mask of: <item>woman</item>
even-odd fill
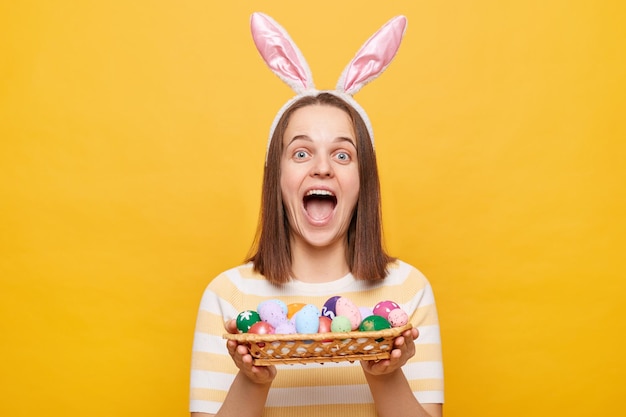
[[[379,183],[370,127],[362,109],[337,92],[306,92],[297,96],[280,111],[271,133],[264,174],[261,221],[255,251],[246,264],[223,273],[210,283],[203,296],[197,323],[192,366],[191,401],[192,416],[316,416],[326,413],[348,416],[442,416],[443,388],[439,328],[432,290],[426,278],[416,269],[387,255],[382,248]],[[372,306],[383,300],[395,300],[407,312],[414,327],[396,339],[389,360],[305,365],[254,366],[247,347],[234,341],[225,342],[221,337],[224,327],[231,333],[237,333],[234,319],[239,312],[256,306],[263,300],[277,298],[289,304],[299,302],[321,305],[333,295],[342,295],[363,306]]]

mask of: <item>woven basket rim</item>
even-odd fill
[[[263,335],[247,333],[232,334],[228,333],[221,336],[225,339],[241,342],[258,343],[264,343],[278,341],[293,341],[310,340],[314,341],[327,340],[369,338],[374,338],[376,339],[390,337],[396,337],[413,327],[411,322],[404,326],[376,331],[362,331],[340,332],[311,333],[307,334],[267,334]]]

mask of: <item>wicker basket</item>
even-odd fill
[[[260,335],[247,333],[235,334],[224,334],[223,338],[248,344],[255,365],[270,365],[281,364],[339,362],[343,361],[378,360],[389,358],[393,345],[394,339],[412,327],[411,323],[406,326],[377,331],[362,332],[358,331],[339,333],[293,334],[282,334]]]

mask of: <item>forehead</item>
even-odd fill
[[[283,140],[289,141],[297,136],[305,136],[310,139],[323,138],[336,138],[341,137],[356,140],[354,126],[349,114],[343,110],[335,106],[314,104],[303,107],[296,110],[291,114],[284,135]]]

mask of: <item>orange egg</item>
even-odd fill
[[[287,305],[288,312],[287,313],[287,318],[291,319],[295,313],[302,309],[306,304],[304,303],[292,303]]]

